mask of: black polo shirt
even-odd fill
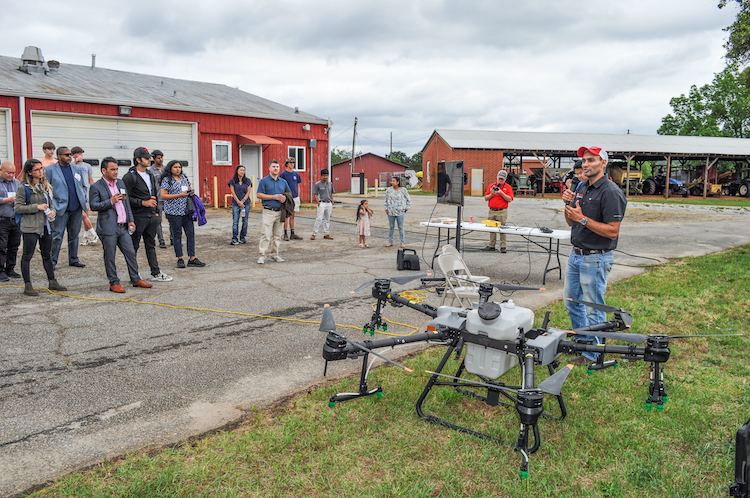
[[[621,222],[624,218],[627,202],[624,194],[620,188],[605,175],[592,185],[587,181],[580,184],[575,195],[575,202],[580,205],[584,216],[592,220],[605,223],[616,221]],[[571,243],[576,247],[591,250],[603,250],[608,251],[616,248],[618,239],[611,239],[599,235],[577,222],[573,222],[571,229]]]

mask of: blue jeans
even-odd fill
[[[169,223],[172,236],[175,255],[178,259],[183,257],[181,236],[183,228],[186,236],[186,245],[188,257],[195,257],[194,223],[192,215],[171,215],[165,213]]]
[[[79,234],[82,224],[82,208],[72,211],[62,210],[62,212],[56,212],[56,217],[53,223],[53,239],[51,253],[51,257],[53,266],[57,265],[59,254],[62,245],[62,241],[66,228],[68,233],[68,250],[69,264],[71,264],[79,262],[78,254],[79,238]]]
[[[232,240],[238,240],[238,228],[241,211],[243,210],[245,211],[245,215],[242,221],[242,227],[240,232],[239,230],[239,239],[243,240],[246,238],[248,223],[248,218],[251,206],[251,202],[247,202],[244,208],[241,208],[240,206],[233,202],[232,207],[233,224],[232,233]]]
[[[605,304],[604,297],[606,290],[608,276],[613,264],[614,259],[612,251],[601,254],[594,254],[583,256],[571,251],[568,261],[564,289],[565,305],[571,321],[572,329],[606,322],[606,313],[584,305],[566,300],[569,298],[601,304]],[[596,361],[598,353],[583,352],[583,356]],[[601,345],[604,341],[600,338],[589,336],[580,336],[581,339],[594,338],[596,343]]]
[[[403,226],[404,218],[404,214],[398,216],[394,216],[388,215],[389,221],[389,243],[393,243],[394,231],[394,223],[397,222],[399,231],[400,239],[401,244],[404,244],[405,240],[404,230]]]

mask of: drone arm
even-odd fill
[[[524,374],[523,389],[530,389],[534,388],[535,384],[534,379],[534,371],[535,357],[533,352],[527,350],[524,355],[523,361],[524,367]]]
[[[626,359],[633,361],[640,360],[666,362],[669,357],[669,349],[656,345],[649,344],[645,347],[626,346],[606,344],[595,345],[576,342],[574,341],[562,340],[558,345],[558,353],[592,352],[597,353],[602,353],[621,354]]]
[[[390,293],[386,296],[391,302],[403,305],[425,314],[433,318],[437,317],[437,308],[431,305],[427,304],[413,302],[397,294]]]

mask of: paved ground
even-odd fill
[[[57,278],[69,288],[69,297],[42,293],[37,299],[23,296],[19,287],[0,287],[0,411],[0,496],[10,496],[71,471],[145,446],[168,444],[239,420],[255,406],[264,407],[323,381],[322,335],[314,324],[252,316],[256,314],[314,321],[319,319],[323,302],[333,304],[337,323],[360,327],[370,318],[372,299],[367,289],[352,297],[349,291],[372,278],[396,276],[396,248],[385,248],[387,225],[381,198],[369,200],[375,212],[370,249],[358,249],[354,228],[356,198],[344,199],[334,208],[333,240],[309,240],[315,212],[307,208],[299,215],[296,227],[305,240],[283,243],[281,251],[287,262],[256,265],[259,213],[251,213],[249,244],[230,247],[231,215],[224,211],[209,211],[209,224],[197,229],[197,254],[208,266],[176,270],[171,248],[158,252],[163,269],[176,278],[148,290],[127,288],[126,303],[108,291],[100,245],[80,248],[84,269],[60,266]],[[750,242],[750,210],[632,204],[624,222],[612,280],[625,278],[669,257],[704,254]],[[475,274],[492,276],[493,280],[540,285],[546,255],[522,239],[509,236],[509,254],[482,253],[486,235],[467,236],[465,258]],[[407,246],[429,257],[436,243],[433,235],[417,225],[428,217],[455,216],[455,207],[435,206],[433,197],[414,196],[414,208],[407,213]],[[509,221],[518,225],[565,228],[560,199],[517,199],[512,206]],[[546,292],[514,294],[513,299],[519,304],[537,309],[561,297],[562,281],[550,274]],[[389,308],[385,316],[423,328],[427,319],[410,310]],[[465,216],[481,219],[487,212],[482,198],[468,198]],[[329,366],[329,376],[347,375],[359,367],[353,362],[338,362]],[[32,275],[37,286],[44,284],[40,258],[32,261]],[[121,277],[127,277],[123,259],[118,262]],[[355,329],[342,330],[353,337],[361,337]],[[219,313],[211,310],[240,312],[248,315]],[[179,307],[201,308],[205,311],[187,310]],[[438,303],[433,292],[428,302]],[[145,254],[138,255],[144,269]]]

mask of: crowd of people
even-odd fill
[[[19,181],[14,163],[5,161],[0,168],[0,283],[23,277],[25,295],[38,295],[31,282],[29,265],[38,245],[51,290],[66,290],[54,277],[63,241],[67,231],[68,266],[85,268],[78,254],[78,245],[94,245],[101,242],[106,274],[111,292],[126,293],[118,277],[115,262],[117,248],[123,254],[132,287],[149,288],[153,285],[141,278],[136,254],[143,243],[152,282],[169,282],[174,278],[164,272],[159,264],[156,246],[167,248],[161,221],[165,215],[169,225],[169,237],[176,259],[176,268],[206,266],[196,256],[194,223],[196,215],[204,210],[180,161],[174,160],[164,165],[164,155],[160,150],[148,151],[144,146],[134,149],[132,167],[119,179],[119,162],[110,156],[100,162],[101,179],[94,183],[92,167],[83,160],[84,150],[80,147],[56,147],[51,141],[43,144],[44,158],[26,160]],[[269,162],[269,174],[259,180],[256,193],[262,204],[258,265],[267,261],[284,262],[278,251],[282,241],[303,239],[295,232],[295,216],[300,210],[299,186],[303,180],[295,168],[295,158],[288,157],[283,172],[277,159]],[[246,244],[253,186],[244,166],[238,164],[228,184],[232,198],[232,230],[231,245]],[[333,240],[330,224],[335,192],[327,169],[322,169],[320,180],[312,187],[312,196],[317,208],[316,218],[310,239],[314,241],[322,227],[322,239]],[[401,247],[404,247],[404,215],[411,206],[411,197],[395,176],[385,194],[384,208],[390,225],[388,246],[393,246],[394,228],[398,224]],[[359,238],[359,248],[369,248],[371,211],[366,200],[357,207],[355,233]],[[18,250],[23,240],[21,275],[15,271]],[[95,228],[89,216],[90,210],[97,212]],[[183,233],[185,241],[186,262],[183,251]]]

